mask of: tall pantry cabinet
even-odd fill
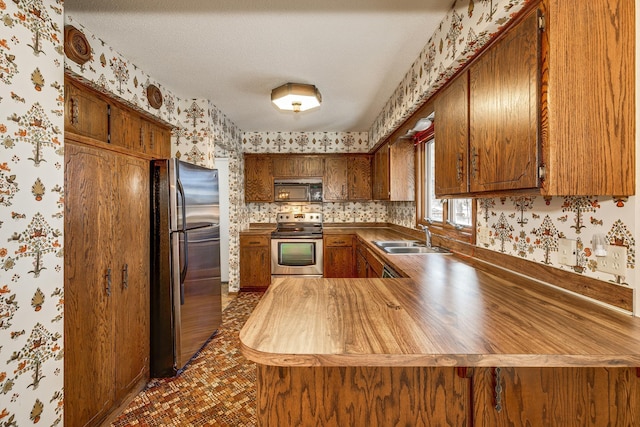
[[[111,137],[123,123],[129,126],[132,120],[115,120],[107,114],[113,101],[88,89],[69,84],[71,94],[65,103],[66,117],[74,126],[66,126],[65,139],[65,356],[64,364],[65,425],[76,426],[99,425],[132,394],[138,392],[149,379],[150,208],[150,155],[110,144]],[[109,131],[104,141],[101,134],[75,133],[77,129],[103,128],[99,121],[107,121]],[[83,100],[108,108],[84,108]],[[119,114],[138,114],[120,107]],[[168,131],[164,143],[169,148]],[[78,90],[82,91],[82,97],[77,96]]]

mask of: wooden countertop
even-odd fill
[[[602,306],[585,299],[527,279],[509,280],[469,265],[455,255],[427,255],[385,256],[392,266],[409,274],[409,279],[275,279],[241,331],[240,338],[243,354],[249,359],[261,364],[281,366],[457,366],[548,367],[571,366],[640,366],[640,319]],[[355,231],[363,240],[398,239],[398,234],[391,230],[372,228]]]

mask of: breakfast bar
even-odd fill
[[[428,273],[416,278],[369,279],[275,279],[240,333],[243,354],[258,365],[258,425],[501,425],[505,423],[547,425],[638,425],[639,419],[640,383],[640,319],[535,281],[495,275],[471,265],[456,256],[420,256],[421,268]],[[393,259],[401,269],[404,256]]]

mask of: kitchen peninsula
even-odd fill
[[[393,265],[411,277],[398,279],[276,279],[240,333],[243,355],[258,364],[257,414],[259,425],[467,425],[637,425],[640,421],[640,320],[552,287],[513,275],[497,276],[454,255],[392,255]]]

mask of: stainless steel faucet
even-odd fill
[[[431,238],[431,233],[428,226],[427,226],[420,224],[420,226],[425,232],[425,242],[427,247],[430,248],[432,247]]]

